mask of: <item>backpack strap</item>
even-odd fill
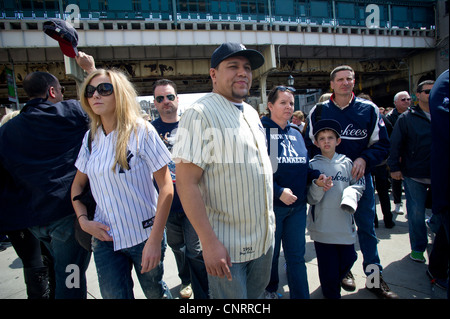
[[[316,108],[314,114],[315,123],[316,123],[321,120],[323,105],[324,105],[323,102],[321,102],[316,104]]]
[[[323,102],[320,102],[316,104],[314,114],[314,122],[316,123],[321,120],[322,113],[322,109],[324,104]],[[308,134],[306,133],[309,129],[309,121],[306,121],[305,127],[304,130],[305,134]],[[312,121],[311,115],[312,115],[311,112],[308,116]]]

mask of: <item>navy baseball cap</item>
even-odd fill
[[[342,129],[340,123],[335,120],[329,119],[323,119],[314,124],[313,130],[313,134],[316,138],[316,134],[323,130],[330,130],[334,131],[337,135],[340,138]]]
[[[43,27],[44,32],[48,35],[54,39],[58,41],[61,50],[63,54],[69,57],[74,58],[78,55],[77,44],[78,46],[78,36],[77,32],[73,26],[68,22],[64,20],[54,18],[48,21],[44,22]]]
[[[262,66],[265,60],[263,55],[259,52],[255,50],[248,49],[242,44],[237,43],[233,43],[227,42],[229,43],[224,43],[217,48],[212,55],[211,60],[211,68],[215,68],[224,60],[231,57],[238,56],[242,56],[247,58],[250,62],[252,70],[254,70]]]

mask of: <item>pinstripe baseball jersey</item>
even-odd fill
[[[127,160],[129,164],[129,170],[118,166],[115,171],[111,170],[114,162],[117,137],[116,130],[105,136],[103,129],[98,130],[92,142],[92,150],[90,155],[87,144],[88,132],[85,136],[75,166],[83,173],[88,175],[92,192],[97,204],[94,220],[110,227],[109,235],[113,237],[114,245],[114,251],[134,246],[148,239],[152,227],[157,205],[157,192],[153,183],[153,173],[166,165],[170,160],[170,154],[151,124],[143,120],[139,122],[136,134],[132,132],[129,140]]]
[[[211,92],[193,104],[181,117],[172,156],[175,161],[188,161],[198,166],[204,171],[199,185],[210,223],[216,235],[226,248],[233,262],[243,262],[255,259],[266,253],[273,243],[274,227],[272,170],[267,151],[265,133],[256,111],[249,105],[244,103],[243,112],[222,96]]]

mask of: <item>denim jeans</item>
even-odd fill
[[[210,297],[214,299],[260,299],[263,297],[265,288],[269,282],[270,276],[271,264],[273,253],[273,247],[271,247],[266,254],[264,254],[258,258],[247,262],[239,263],[233,263],[230,269],[232,277],[232,281],[228,281],[227,277],[221,278],[216,276],[212,276],[208,274],[208,278],[210,290]]]
[[[377,239],[374,226],[375,210],[375,199],[374,188],[371,174],[365,174],[365,179],[366,187],[364,192],[358,203],[358,207],[354,215],[357,227],[357,231],[360,248],[363,255],[363,268],[366,274],[368,275],[372,272],[366,272],[367,266],[372,264],[378,266],[381,273],[382,269],[377,248]]]
[[[209,298],[209,292],[207,274],[203,258],[200,242],[197,234],[184,212],[170,212],[166,226],[167,238],[167,242],[174,254],[180,278],[184,285],[191,283],[195,299],[205,299]]]
[[[375,187],[377,191],[378,197],[382,211],[383,216],[385,224],[392,223],[393,215],[391,211],[391,205],[389,193],[390,182],[389,182],[387,165],[383,163],[383,165],[375,167],[372,172],[373,176],[375,179]]]
[[[52,256],[55,276],[55,299],[85,299],[87,296],[86,278],[85,273],[88,268],[91,254],[79,245],[74,236],[74,228],[75,214],[71,214],[44,226],[34,226],[29,229],[34,235],[38,239],[43,242]]]
[[[265,289],[270,292],[277,292],[279,281],[278,267],[281,243],[282,242],[284,254],[287,266],[287,277],[290,295],[290,299],[309,299],[309,289],[307,277],[307,271],[304,258],[306,241],[305,239],[306,217],[306,203],[295,207],[286,207],[274,206],[276,222],[275,241],[274,253],[272,263],[271,276],[269,284]]]
[[[408,177],[404,177],[404,183],[406,202],[406,206],[408,217],[409,234],[411,249],[417,252],[424,252],[426,249],[428,241],[425,220],[425,205],[427,196],[427,192],[430,186],[416,181]]]
[[[154,299],[163,298],[165,294],[167,298],[172,298],[170,291],[167,286],[163,281],[163,262],[166,244],[164,236],[161,246],[161,262],[157,267],[148,272],[141,274],[141,270],[142,252],[145,245],[146,241],[132,247],[114,251],[113,242],[109,241],[103,241],[93,238],[93,248],[94,258],[97,270],[100,291],[103,299],[134,299],[132,273],[131,273],[133,266],[145,296],[149,299]]]

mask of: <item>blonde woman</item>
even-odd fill
[[[20,111],[16,110],[17,111],[14,111],[5,115],[1,118],[0,126],[4,125],[5,123],[14,117],[20,114]]]
[[[136,91],[128,79],[121,71],[100,69],[89,74],[80,89],[81,103],[91,120],[90,134],[86,133],[75,165],[78,169],[72,187],[72,198],[81,193],[86,183],[90,182],[91,190],[97,204],[94,220],[88,220],[85,206],[78,199],[72,202],[82,229],[93,235],[92,246],[98,274],[100,290],[103,298],[122,299],[134,299],[131,271],[133,265],[143,291],[147,298],[171,298],[170,292],[162,280],[165,243],[164,229],[173,196],[173,187],[167,164],[170,160],[170,154],[152,125],[142,119],[139,105],[136,100]],[[153,177],[159,188],[159,196],[153,184]],[[92,145],[88,147],[88,137],[92,136]]]

